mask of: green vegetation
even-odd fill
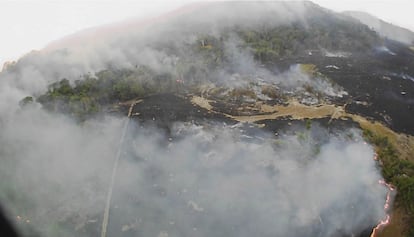
[[[176,50],[175,54],[179,52],[181,68],[188,68],[193,67],[192,74],[197,71],[206,74],[212,70],[219,68],[225,68],[232,65],[234,59],[240,57],[237,55],[233,55],[232,47],[243,49],[252,53],[255,59],[262,63],[272,62],[284,58],[299,56],[306,56],[310,53],[322,54],[321,50],[353,52],[365,52],[382,43],[380,38],[375,32],[364,25],[337,17],[322,14],[321,16],[311,19],[306,25],[301,22],[297,22],[290,24],[276,26],[272,24],[265,23],[260,27],[254,29],[237,26],[225,30],[218,35],[199,35],[196,41],[186,50]]]
[[[399,159],[397,150],[395,148],[389,141],[387,137],[379,135],[372,131],[365,129],[364,132],[364,136],[368,141],[376,146],[376,151],[381,164],[382,173],[386,181],[397,187],[396,205],[403,208],[409,218],[409,222],[407,222],[409,236],[414,235],[414,163],[410,161]]]
[[[193,50],[198,57],[198,61],[200,61],[198,68],[202,65],[206,67],[206,69],[214,69],[222,65],[225,59],[225,50],[224,37],[218,38],[212,36],[203,36],[198,39],[195,45],[193,45]]]
[[[34,101],[33,97],[29,96],[28,96],[24,98],[19,102],[19,105],[22,107],[24,107],[34,102]]]
[[[146,67],[140,67],[133,70],[126,69],[122,70],[105,70],[98,72],[95,76],[85,75],[82,80],[78,80],[71,84],[67,79],[63,79],[50,85],[47,92],[36,99],[48,110],[61,112],[72,115],[76,118],[83,120],[99,112],[104,111],[104,109],[119,102],[133,99],[155,93],[170,92],[178,91],[183,88],[181,84],[173,80],[172,75],[168,74],[157,74]],[[25,98],[23,101],[30,100]]]
[[[310,130],[312,126],[312,121],[310,119],[306,119],[305,126],[307,130]]]
[[[380,44],[380,37],[366,26],[352,22],[347,19],[343,19],[326,15],[324,16],[316,17],[308,22],[306,26],[300,22],[287,25],[283,25],[275,27],[264,26],[259,29],[251,30],[237,30],[238,34],[244,41],[246,46],[252,49],[256,59],[265,62],[276,60],[282,57],[288,57],[296,55],[305,55],[309,52],[319,52],[321,48],[334,51],[364,52],[372,48],[373,45]]]

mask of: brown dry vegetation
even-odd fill
[[[253,90],[246,88],[236,88],[231,91],[230,91],[229,95],[231,99],[235,99],[239,98],[246,97],[254,99],[256,99],[256,94]]]
[[[205,98],[197,96],[193,96],[191,100],[192,103],[199,106],[199,107],[209,110],[210,112],[213,108],[210,103],[212,101]]]
[[[263,85],[261,89],[261,91],[262,93],[270,98],[275,99],[283,96],[277,91],[277,89],[271,86],[265,85]]]

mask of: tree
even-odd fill
[[[24,98],[19,102],[19,105],[22,107],[24,107],[34,102],[34,100],[32,96],[28,96]]]

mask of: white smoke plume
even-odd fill
[[[384,216],[383,205],[387,190],[377,182],[382,178],[375,162],[373,148],[364,143],[358,132],[353,130],[331,133],[315,125],[311,131],[298,131],[298,135],[283,135],[278,138],[259,130],[244,136],[244,128],[219,125],[203,127],[179,123],[169,136],[153,128],[135,126],[131,122],[122,151],[121,162],[117,173],[108,232],[113,236],[157,236],[161,233],[166,233],[170,236],[209,236],[213,235],[238,236],[303,236],[311,233],[315,236],[355,235],[373,225]],[[1,171],[2,185],[1,199],[21,229],[44,236],[92,236],[99,232],[111,167],[118,147],[123,120],[110,118],[99,121],[92,121],[80,126],[61,116],[51,115],[35,108],[23,110],[11,121],[4,123],[0,138],[2,161]],[[253,137],[266,137],[265,141]]]
[[[310,131],[299,131],[298,136],[288,135],[277,138],[260,130],[246,138],[239,129],[218,125],[202,127],[180,124],[169,136],[154,128],[143,128],[132,123],[122,148],[122,159],[118,172],[111,212],[109,233],[116,236],[332,236],[337,234],[352,235],[372,226],[384,216],[383,205],[387,190],[377,182],[381,177],[372,148],[363,142],[358,132],[348,131],[332,134],[316,126]],[[124,119],[109,117],[92,120],[79,124],[62,115],[48,113],[35,103],[24,108],[19,108],[18,103],[24,96],[43,93],[51,82],[66,78],[72,81],[79,79],[81,75],[110,67],[129,68],[141,63],[157,71],[176,71],[177,56],[161,46],[166,44],[181,51],[180,44],[197,42],[196,34],[217,34],[227,27],[247,22],[254,28],[264,20],[272,19],[275,25],[290,22],[294,19],[305,21],[307,2],[297,2],[290,5],[285,3],[271,4],[267,7],[255,8],[257,2],[235,9],[230,5],[217,12],[212,8],[203,8],[193,13],[197,21],[189,22],[183,17],[171,22],[163,21],[153,28],[146,26],[134,30],[133,26],[115,36],[86,42],[81,45],[61,45],[57,48],[31,53],[3,71],[0,77],[0,200],[24,236],[99,236],[105,198]],[[245,76],[256,70],[266,78],[291,87],[305,83],[310,83],[310,79],[294,71],[276,76],[254,64],[250,53],[237,47],[238,39],[226,43],[227,54],[234,56],[229,70],[225,70],[222,75],[235,70]],[[253,14],[239,14],[247,7],[251,8]],[[258,134],[266,139],[251,139]]]
[[[91,33],[83,32],[54,43],[40,51],[32,52],[20,59],[12,66],[6,66],[0,76],[1,80],[9,80],[28,94],[38,94],[44,92],[47,84],[66,78],[70,81],[78,80],[82,75],[99,71],[109,67],[116,68],[131,68],[140,64],[148,66],[156,71],[174,71],[176,67],[175,63],[177,55],[169,53],[165,46],[172,47],[178,52],[186,51],[183,45],[197,43],[197,35],[219,35],[231,27],[236,27],[241,25],[246,28],[254,29],[262,26],[265,21],[268,26],[287,24],[296,21],[306,22],[306,18],[312,16],[313,12],[308,9],[310,2],[274,2],[270,3],[256,2],[243,2],[236,5],[229,3],[221,3],[197,4],[182,13],[159,18],[151,22],[144,24],[140,21],[135,21],[100,29],[92,29]],[[244,14],[247,8],[251,14]]]

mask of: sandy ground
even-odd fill
[[[193,96],[191,100],[192,103],[208,110],[211,111],[213,108],[210,103],[211,101],[205,98],[197,96]]]
[[[329,117],[337,119],[342,117],[345,113],[343,107],[333,105],[329,105],[325,104],[316,106],[309,106],[301,104],[295,100],[291,100],[286,106],[282,105],[275,105],[273,106],[264,104],[260,104],[258,109],[259,113],[265,113],[265,114],[242,116],[235,116],[223,113],[224,115],[240,122],[255,122],[268,119],[275,119],[285,117],[289,117],[296,120],[305,119],[312,119]],[[191,101],[196,105],[213,112],[217,112],[211,104],[212,101],[198,96],[194,96]]]

